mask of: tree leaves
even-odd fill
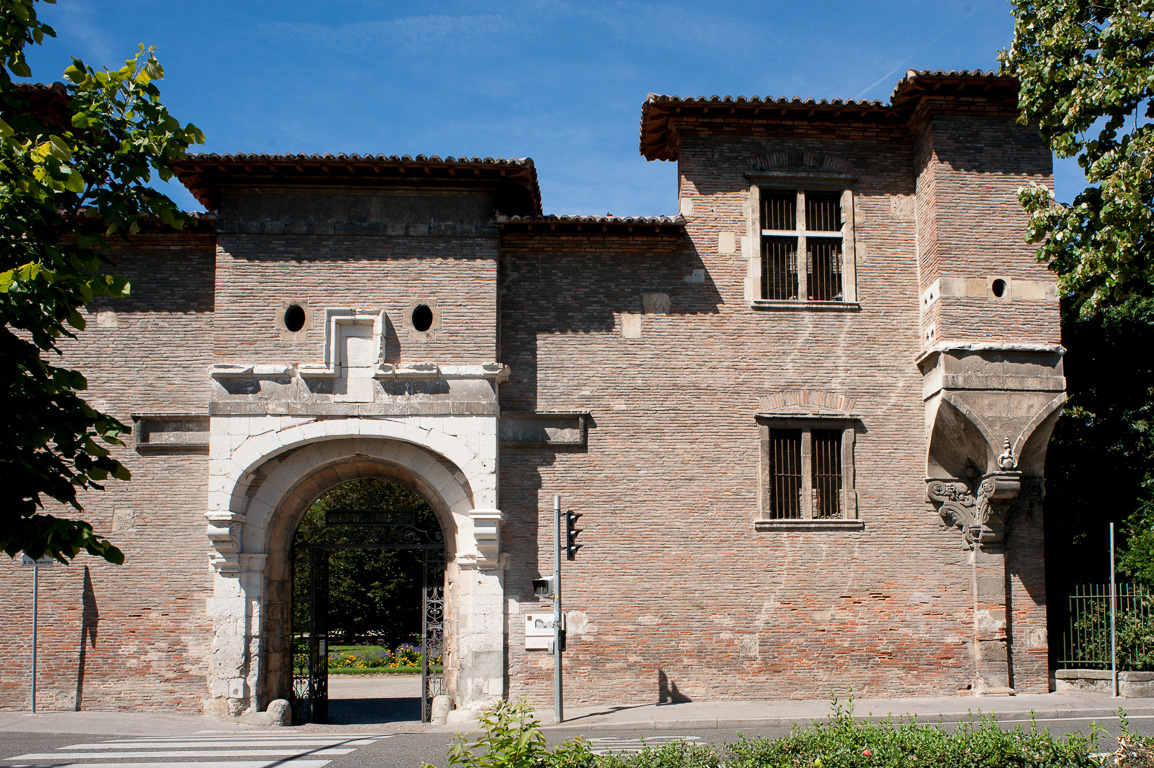
[[[1020,189],[1019,199],[1031,216],[1028,241],[1039,243],[1038,259],[1049,262],[1059,276],[1060,290],[1076,297],[1080,314],[1089,315],[1132,298],[1154,296],[1154,131],[1148,120],[1154,115],[1154,0],[1012,0],[1016,19],[1015,38],[1010,48],[999,53],[1003,71],[1020,81],[1019,103],[1024,121],[1035,123],[1053,151],[1060,157],[1077,157],[1090,185],[1069,206],[1059,203],[1042,187]]]
[[[35,558],[47,552],[65,563],[82,550],[115,563],[124,562],[120,550],[93,532],[91,524],[42,513],[47,499],[83,511],[78,491],[102,489],[109,478],[127,480],[130,474],[106,446],[122,445],[128,426],[90,406],[77,394],[88,387],[81,373],[51,364],[59,339],[72,337],[87,325],[82,309],[97,296],[118,297],[128,294],[128,281],[107,274],[112,240],[158,224],[180,228],[189,220],[166,196],[148,187],[153,174],[166,179],[172,176],[171,162],[204,137],[194,125],[181,125],[161,103],[157,83],[164,76],[152,49],[143,47],[117,71],[97,71],[76,58],[63,74],[68,83],[46,87],[16,85],[12,78],[31,76],[22,50],[56,34],[36,17],[36,0],[7,0],[0,5],[0,325],[0,431],[0,548],[12,556],[22,550]]]
[[[1055,432],[1047,474],[1052,490],[1046,512],[1066,540],[1073,530],[1080,537],[1101,538],[1107,519],[1124,519],[1133,510],[1122,560],[1133,574],[1142,574],[1154,559],[1149,536],[1138,535],[1154,514],[1154,346],[1154,131],[1154,0],[1012,0],[1016,19],[1015,38],[1010,48],[999,55],[1005,73],[1016,76],[1021,84],[1019,103],[1023,120],[1037,124],[1052,150],[1061,157],[1077,157],[1089,185],[1068,206],[1055,201],[1050,190],[1035,185],[1018,191],[1020,201],[1031,216],[1027,239],[1040,245],[1038,256],[1056,271],[1063,294],[1063,339],[1068,349],[1070,402]],[[1055,562],[1084,562],[1108,550],[1098,541],[1084,548],[1047,538],[1047,550],[1060,552]],[[1109,476],[1106,486],[1088,484],[1087,477]],[[1096,529],[1086,528],[1087,511],[1093,511]]]

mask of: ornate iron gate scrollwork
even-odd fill
[[[292,631],[292,655],[293,667],[292,704],[294,721],[324,723],[328,718],[328,628],[326,624],[329,594],[329,554],[336,549],[401,550],[421,550],[423,554],[422,601],[421,722],[428,722],[431,716],[432,699],[444,692],[444,583],[445,559],[443,535],[440,529],[420,527],[414,513],[406,511],[359,510],[326,513],[326,528],[338,526],[372,529],[364,543],[312,543],[297,546],[309,552],[309,619],[306,632]],[[300,563],[294,555],[293,562]]]
[[[445,559],[443,550],[425,550],[422,618],[422,723],[431,721],[433,697],[443,694],[444,688],[444,579]]]

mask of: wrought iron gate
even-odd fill
[[[443,536],[440,530],[419,526],[413,512],[366,510],[362,511],[333,511],[326,514],[326,528],[352,526],[372,529],[364,543],[304,544],[296,548],[309,552],[309,619],[305,626],[292,628],[293,696],[293,718],[299,722],[325,723],[328,719],[328,645],[329,555],[336,549],[421,550],[423,555],[422,579],[421,722],[428,722],[431,716],[432,699],[444,691],[444,584],[445,558]]]
[[[444,607],[444,577],[445,561],[443,548],[436,550],[425,549],[422,619],[422,722],[430,722],[433,698],[444,692]]]

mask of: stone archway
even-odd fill
[[[232,421],[214,415],[210,451],[209,537],[214,550],[213,640],[206,711],[220,714],[259,711],[275,698],[286,698],[291,684],[291,649],[288,639],[291,605],[291,569],[288,561],[293,532],[310,504],[323,493],[349,480],[370,477],[394,479],[422,494],[434,511],[445,535],[448,646],[445,661],[446,689],[457,707],[472,708],[504,694],[504,588],[499,556],[500,511],[496,507],[496,421],[478,420],[462,425],[457,419],[425,420],[419,428],[415,419],[345,419],[307,420],[284,417],[245,418]],[[452,432],[461,426],[469,428],[468,440]]]

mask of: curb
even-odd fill
[[[664,720],[640,719],[626,721],[568,722],[557,724],[542,724],[543,730],[626,730],[641,729],[664,730],[764,728],[785,727],[828,720],[829,715],[800,715],[733,718],[693,718]],[[888,713],[880,715],[854,716],[856,723],[877,722],[889,718],[897,722],[914,720],[921,725],[951,724],[975,720],[989,715],[1000,721],[1010,719],[1026,721],[1041,721],[1061,719],[1115,720],[1120,718],[1117,709],[1094,708],[1079,710],[1036,710],[974,711],[963,713]],[[1124,709],[1127,717],[1154,717],[1154,708]]]

